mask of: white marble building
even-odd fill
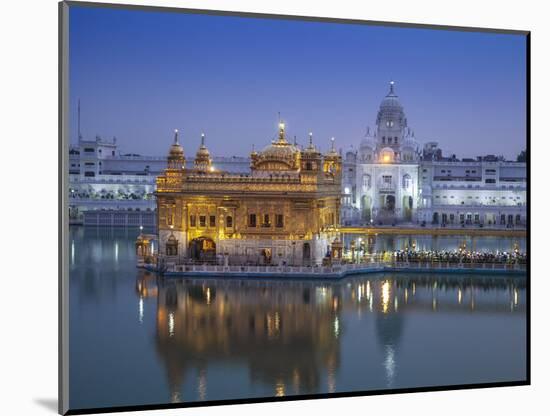
[[[390,91],[382,101],[377,115],[375,132],[368,131],[358,150],[346,152],[344,159],[342,221],[343,225],[382,225],[404,223],[431,226],[484,226],[509,227],[525,226],[527,213],[526,204],[527,171],[525,163],[505,161],[493,156],[459,160],[454,157],[444,158],[436,142],[427,142],[422,149],[408,125],[404,110],[395,91],[394,83],[390,82]]]

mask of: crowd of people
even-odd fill
[[[461,250],[451,251],[441,250],[443,251],[431,250],[424,251],[408,250],[400,250],[393,253],[394,260],[401,262],[432,262],[455,263],[485,263],[512,264],[516,263],[523,264],[527,263],[527,254],[516,250],[509,252],[495,251],[497,252],[482,252]]]

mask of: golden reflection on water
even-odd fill
[[[390,282],[386,280],[382,285],[382,308],[383,313],[388,313],[389,308],[390,296]]]
[[[460,307],[464,297],[463,289],[459,285],[439,282],[434,284],[433,278],[405,279],[387,278],[383,280],[358,278],[339,283],[261,281],[160,279],[157,286],[150,277],[144,277],[136,282],[140,323],[144,320],[144,299],[153,292],[157,298],[157,321],[156,342],[159,355],[165,362],[171,392],[179,392],[183,385],[185,374],[197,368],[196,389],[198,400],[207,400],[208,365],[221,363],[247,365],[253,383],[267,386],[278,397],[288,394],[287,388],[291,385],[292,395],[336,391],[340,361],[340,343],[345,334],[349,312],[367,313],[368,324],[364,328],[374,327],[374,338],[379,346],[380,360],[389,387],[397,384],[399,357],[399,346],[408,313],[431,310],[440,313],[462,313],[465,309]],[[519,303],[519,290],[509,285],[502,307],[508,312],[510,301]],[[499,313],[502,308],[488,297],[480,295],[482,310]],[[470,307],[474,308],[474,285],[470,290]],[[172,393],[171,400],[180,400],[179,393]]]
[[[277,397],[281,397],[285,396],[285,386],[283,382],[282,381],[278,381],[276,384],[275,389],[275,396]]]

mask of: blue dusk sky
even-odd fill
[[[309,130],[314,132],[314,142],[326,151],[333,135],[340,149],[357,148],[369,125],[373,130],[380,101],[387,94],[389,81],[393,79],[409,123],[420,143],[438,141],[445,154],[469,157],[485,154],[501,154],[513,160],[526,145],[526,38],[522,35],[481,33],[251,18],[71,6],[70,12],[70,76],[71,142],[77,142],[77,101],[81,100],[81,131],[85,138],[116,136],[121,152],[151,155],[165,155],[173,139],[173,128],[179,128],[186,155],[194,155],[199,145],[201,131],[206,132],[206,144],[214,156],[248,155],[254,143],[260,150],[276,136],[279,111],[286,124],[289,139],[305,144]]]

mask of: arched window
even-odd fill
[[[411,185],[411,177],[409,174],[405,174],[403,177],[403,179],[402,183],[403,189],[409,189]]]
[[[371,176],[368,174],[363,174],[363,188],[368,189],[370,189],[371,185]]]
[[[386,140],[385,136],[383,136],[382,139],[382,143],[385,144]]]

